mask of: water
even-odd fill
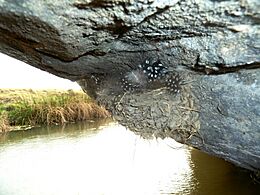
[[[212,157],[200,152],[181,145],[170,139],[162,140],[144,140],[116,123],[104,124],[100,121],[93,123],[79,123],[65,127],[39,128],[29,131],[12,132],[0,138],[0,195],[115,195],[151,195],[164,194],[197,195],[219,195],[260,194],[260,185],[253,182],[248,173],[220,159]]]

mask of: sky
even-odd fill
[[[19,88],[29,89],[27,88],[36,89],[80,89],[79,85],[75,82],[65,79],[56,76],[49,73],[33,67],[25,63],[8,56],[4,54],[0,53],[0,88],[16,88],[21,89]]]

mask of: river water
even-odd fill
[[[144,139],[121,126],[113,122],[107,123],[99,121],[93,122],[72,124],[62,127],[51,127],[37,128],[27,131],[12,132],[0,137],[0,195],[126,195],[151,195],[168,194],[191,195],[237,195],[242,194],[249,195],[260,194],[260,185],[256,183],[250,178],[250,174],[225,161],[205,154],[177,143],[170,139],[161,140],[157,139],[150,140]]]

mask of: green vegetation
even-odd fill
[[[100,107],[93,102],[87,95],[82,92],[69,90],[68,91],[46,90],[39,91],[27,90],[22,90],[2,89],[0,92],[0,132],[6,131],[12,126],[19,126],[28,125],[32,126],[46,124],[44,125],[61,124],[98,118],[104,118],[109,116],[109,114],[104,108]]]

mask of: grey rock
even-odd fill
[[[36,67],[61,77],[76,81],[81,85],[83,89],[100,103],[106,106],[120,123],[126,126],[131,130],[145,137],[170,137],[178,141],[195,147],[210,154],[218,156],[247,169],[255,171],[260,171],[260,55],[260,33],[259,29],[260,17],[259,9],[260,3],[256,0],[231,1],[195,0],[175,1],[165,0],[141,0],[137,1],[127,0],[37,0],[0,0],[0,51]],[[124,91],[121,86],[122,76],[135,69],[146,60],[159,60],[167,67],[168,75],[180,75],[182,81],[180,93],[172,93],[167,86],[163,77],[158,83],[153,81],[146,87],[137,91]]]

